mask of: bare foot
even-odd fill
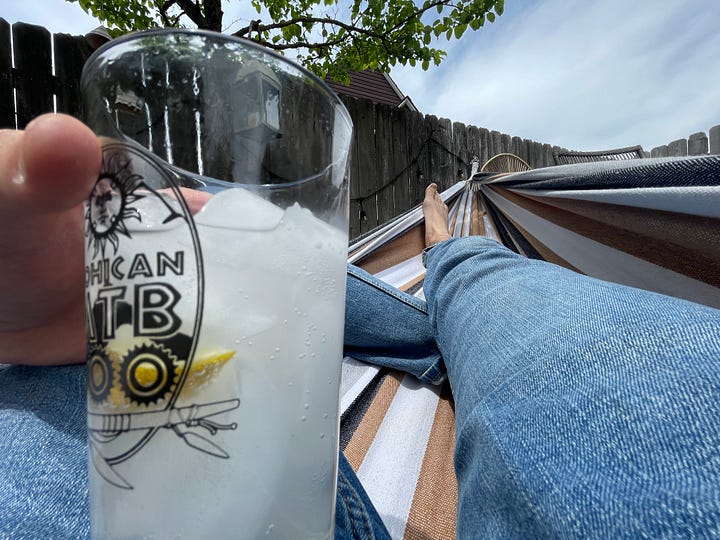
[[[422,207],[425,218],[425,243],[427,248],[437,243],[452,238],[448,231],[448,208],[443,201],[437,191],[437,184],[431,183],[426,189],[425,196]]]

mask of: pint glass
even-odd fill
[[[252,43],[215,33],[161,30],[125,36],[97,51],[86,64],[81,83],[85,121],[103,140],[103,167],[86,205],[86,301],[88,332],[88,415],[92,536],[98,538],[327,538],[332,536],[338,449],[338,400],[344,317],[348,198],[346,164],[352,129],[348,111],[322,81],[293,63]]]

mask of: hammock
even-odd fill
[[[514,251],[531,258],[542,259],[597,278],[657,292],[720,308],[720,155],[685,158],[641,159],[581,163],[506,174],[491,172],[474,173],[469,181],[459,182],[440,194],[449,207],[452,236],[482,235],[493,238]],[[343,368],[341,447],[394,539],[455,539],[457,488],[452,462],[455,436],[453,405],[448,382],[439,387],[421,384],[411,375],[365,364],[346,357]],[[420,258],[424,245],[423,216],[418,206],[351,243],[348,260],[402,290],[423,298],[422,283],[426,274]]]

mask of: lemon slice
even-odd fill
[[[191,365],[181,392],[181,397],[186,397],[203,387],[217,374],[227,362],[235,356],[236,351],[228,350],[217,350],[196,357]],[[170,384],[176,384],[182,372],[184,363],[176,362],[172,372],[162,369],[162,364],[157,362],[139,361],[132,368],[132,383],[135,389],[141,392],[146,389],[150,391],[160,383],[162,378],[172,377]],[[134,409],[137,405],[123,388],[120,375],[115,375],[107,396],[107,403],[111,406],[118,409]],[[114,351],[108,351],[109,358],[115,367],[116,374],[121,371],[120,364],[122,360],[119,354]],[[167,399],[169,393],[161,397]]]
[[[236,351],[223,350],[206,354],[195,358],[192,363],[184,385],[181,396],[198,389],[203,386],[212,378],[216,375],[219,371],[229,360],[235,356]]]

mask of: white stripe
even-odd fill
[[[469,195],[469,191],[465,190],[459,202],[454,205],[457,216],[452,234],[453,237],[459,237],[463,236],[462,233],[463,225],[467,218],[467,202]]]
[[[420,384],[414,376],[406,375],[403,380],[357,473],[359,479],[367,492],[393,539],[402,539],[405,529],[439,400],[439,388]]]
[[[426,271],[422,264],[422,255],[418,254],[391,267],[376,273],[375,276],[385,282],[398,288],[422,275]]]
[[[471,224],[472,220],[472,215],[473,205],[477,198],[476,198],[475,194],[467,190],[468,196],[466,202],[465,217],[461,234],[464,237],[470,235]]]
[[[510,191],[529,196],[548,197],[583,200],[611,204],[615,204],[657,210],[676,212],[707,217],[720,218],[720,187],[704,187],[674,187],[619,189],[593,190],[543,190],[517,189],[511,188]]]
[[[404,216],[395,219],[377,230],[372,234],[349,246],[348,251],[350,252],[360,249],[348,259],[349,263],[353,264],[382,246],[396,238],[412,228],[424,219],[421,206],[418,206]],[[464,189],[466,182],[462,181],[441,193],[441,198],[445,201],[455,196],[460,190]]]
[[[507,200],[491,190],[483,188],[483,192],[493,203],[522,227],[532,232],[533,236],[562,258],[583,272],[593,277],[678,297],[714,307],[720,307],[720,289],[649,262],[595,241],[552,223]]]
[[[485,231],[485,237],[489,238],[498,242],[500,242],[499,235],[495,227],[489,214],[486,206],[484,200],[481,199],[483,220]]]
[[[341,415],[345,413],[350,406],[356,401],[359,396],[372,381],[381,369],[377,366],[363,363],[349,357],[343,358],[342,371],[341,396],[340,411]]]

